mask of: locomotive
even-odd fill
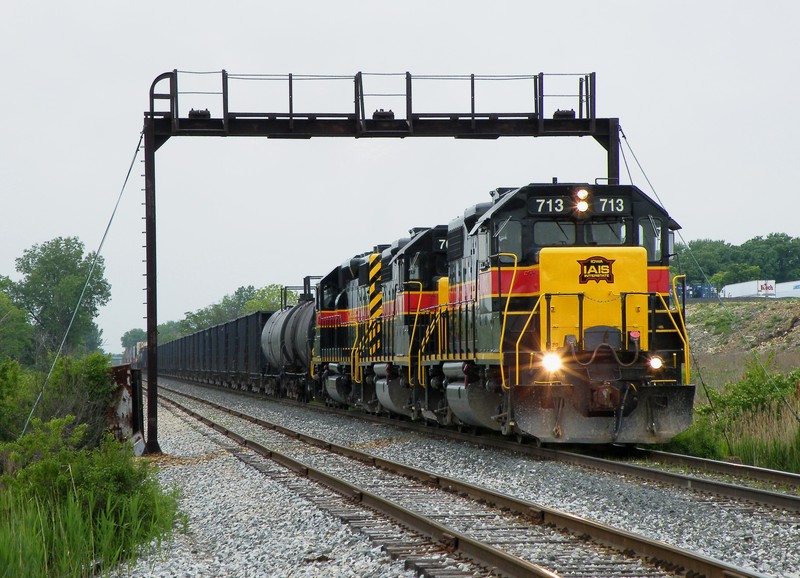
[[[446,225],[415,228],[405,237],[350,258],[317,280],[315,288],[307,277],[298,304],[273,312],[260,312],[159,346],[160,373],[306,401],[319,400],[372,413],[388,413],[437,425],[487,429],[544,443],[608,444],[663,443],[691,424],[695,389],[691,382],[682,278],[670,278],[669,264],[674,231],[680,228],[662,207],[634,185],[555,182],[494,190],[489,202],[474,205]]]

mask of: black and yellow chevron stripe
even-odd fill
[[[380,319],[382,315],[381,267],[381,253],[372,253],[369,258],[369,314],[370,318],[367,324],[367,333],[368,355],[373,356],[377,354],[381,346],[381,328]]]

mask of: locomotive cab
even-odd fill
[[[679,299],[671,287],[668,268],[671,232],[679,227],[663,210],[636,187],[620,185],[546,184],[496,192],[494,205],[476,221],[471,231],[477,277],[477,325],[473,373],[476,384],[490,391],[503,390],[503,406],[480,419],[482,425],[533,436],[544,442],[632,443],[664,441],[686,428],[691,422],[694,387],[683,383],[688,372],[688,348],[682,310],[677,307]],[[478,403],[470,404],[455,399],[450,402],[459,418],[470,423],[476,420]],[[462,393],[468,393],[470,379],[467,371]],[[480,406],[486,405],[485,394],[481,394]],[[462,256],[467,265],[472,255]]]

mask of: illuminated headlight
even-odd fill
[[[654,356],[649,359],[649,366],[654,370],[658,370],[662,368],[663,366],[663,361],[660,357]]]
[[[589,191],[585,189],[578,189],[574,194],[576,201],[575,209],[580,213],[584,213],[588,210],[589,206]]]
[[[546,371],[550,373],[554,373],[561,369],[562,363],[560,356],[556,353],[548,353],[543,356],[542,360],[542,364]]]

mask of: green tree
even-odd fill
[[[726,270],[729,264],[733,261],[734,253],[733,247],[728,242],[706,239],[690,241],[686,244],[676,243],[676,252],[677,258],[673,263],[677,268],[677,273],[685,274],[687,278],[687,283],[706,283],[706,278],[710,280],[718,272]]]
[[[30,364],[33,360],[33,327],[29,324],[25,312],[15,306],[7,294],[0,289],[0,362],[7,359],[14,359],[23,364]]]
[[[128,331],[121,337],[121,343],[122,347],[126,349],[135,345],[140,342],[145,342],[147,339],[147,335],[146,331],[140,328],[136,328]]]
[[[793,239],[784,233],[771,233],[766,238],[756,237],[741,245],[742,261],[752,263],[758,263],[762,271],[762,279],[773,279],[777,282],[789,281],[800,278],[800,239]]]
[[[158,329],[158,343],[165,343],[192,333],[220,324],[230,321],[244,315],[261,310],[274,311],[280,309],[282,305],[284,286],[277,284],[272,284],[259,289],[252,286],[245,286],[238,288],[232,295],[227,295],[219,302],[192,312],[186,312],[183,319],[179,321],[170,321],[159,324]],[[295,305],[298,301],[298,295],[293,291],[286,291],[286,305]]]
[[[256,291],[254,296],[244,304],[242,314],[246,314],[261,310],[268,311],[275,311],[280,309],[282,305],[283,286],[276,284],[270,284]],[[295,305],[298,301],[298,294],[292,291],[287,291],[287,305]]]
[[[158,335],[158,343],[161,344],[177,339],[187,334],[183,329],[180,322],[176,321],[168,321],[158,325],[157,331]]]
[[[88,352],[98,350],[100,343],[100,331],[94,322],[99,308],[107,303],[110,297],[110,286],[104,275],[104,263],[102,256],[98,258],[80,306],[75,314],[75,309],[95,257],[94,253],[84,254],[84,244],[75,237],[60,237],[26,250],[16,261],[16,270],[23,276],[19,282],[12,283],[9,292],[16,305],[27,312],[34,324],[37,343],[45,352],[56,350],[67,331],[74,313],[75,319],[65,344],[65,354]]]

